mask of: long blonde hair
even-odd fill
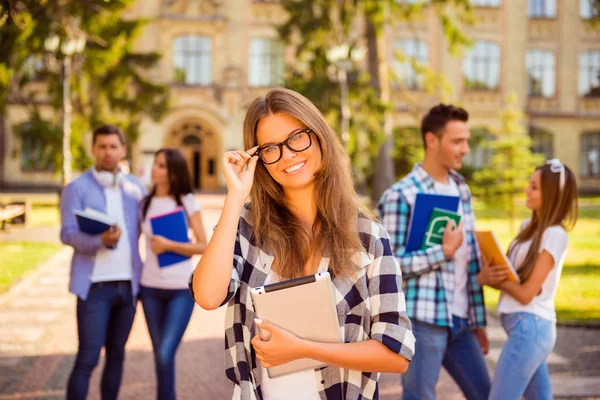
[[[352,253],[362,248],[357,228],[357,219],[360,213],[369,214],[360,205],[353,186],[349,159],[338,140],[334,132],[318,109],[305,97],[291,90],[280,88],[268,91],[266,96],[255,99],[247,111],[243,128],[245,148],[251,148],[257,145],[256,128],[260,119],[272,114],[282,113],[294,117],[313,130],[318,140],[312,144],[320,146],[322,158],[321,167],[315,175],[315,195],[317,210],[316,219],[310,232],[287,207],[282,186],[273,179],[262,162],[258,162],[250,195],[251,223],[254,227],[254,234],[258,246],[275,254],[273,269],[281,278],[288,279],[302,276],[305,263],[310,259],[311,255],[321,253],[330,258],[329,268],[336,274],[352,274],[351,261]]]
[[[538,212],[533,212],[529,223],[517,236],[511,244],[508,251],[510,257],[518,245],[532,239],[532,243],[522,263],[516,267],[522,284],[528,280],[535,266],[544,232],[548,227],[557,225],[569,230],[576,224],[578,213],[578,192],[576,179],[573,173],[568,167],[564,165],[565,182],[564,187],[560,190],[560,172],[552,172],[550,165],[545,165],[535,169],[540,171],[540,180],[542,200],[541,206]]]

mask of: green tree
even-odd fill
[[[461,31],[460,25],[471,23],[471,6],[468,0],[433,0],[428,4],[418,2],[414,4],[392,0],[314,0],[309,3],[292,0],[283,0],[282,5],[290,17],[279,29],[280,38],[295,49],[296,63],[287,70],[284,85],[303,94],[316,104],[337,132],[341,131],[341,100],[340,87],[332,76],[332,67],[327,58],[328,49],[343,44],[349,45],[348,60],[354,48],[365,47],[367,56],[365,61],[351,64],[348,71],[349,101],[352,112],[350,123],[350,139],[347,144],[347,150],[350,155],[357,185],[371,184],[371,197],[375,202],[381,193],[392,184],[395,178],[392,158],[394,139],[391,115],[393,109],[390,99],[390,67],[384,50],[385,42],[384,32],[393,23],[414,21],[423,17],[425,7],[433,7],[438,17],[452,52],[470,41]],[[446,84],[432,84],[432,80],[428,80],[427,88],[440,94],[448,88]],[[425,66],[420,66],[418,71],[439,82],[440,77]]]
[[[505,109],[501,110],[499,117],[501,122],[500,128],[492,130],[493,139],[486,144],[492,152],[489,163],[480,170],[474,173],[476,183],[473,187],[474,194],[481,197],[486,203],[492,206],[499,206],[507,211],[510,221],[511,232],[514,232],[514,225],[516,213],[516,197],[521,194],[526,186],[535,167],[543,161],[543,155],[532,153],[531,148],[531,139],[527,134],[523,121],[523,112],[518,109],[516,96],[512,95],[507,98]]]
[[[50,153],[48,160],[59,171],[62,164],[61,137],[62,83],[62,72],[60,67],[64,58],[61,54],[49,55],[44,48],[44,39],[51,35],[57,35],[61,41],[79,32],[86,37],[86,45],[82,54],[73,56],[73,69],[70,82],[73,106],[71,144],[75,167],[84,168],[90,163],[83,145],[83,135],[100,122],[116,123],[124,130],[130,143],[134,143],[138,139],[140,122],[145,115],[155,119],[161,118],[168,108],[168,88],[152,82],[147,73],[160,59],[160,53],[139,53],[134,50],[134,42],[147,20],[132,20],[123,18],[123,11],[136,0],[40,0],[19,1],[0,0],[0,21],[5,23],[0,29],[0,103],[0,116],[4,116],[7,104],[21,104],[27,106],[31,113],[30,121],[16,127],[15,131],[25,140],[44,145],[44,154]],[[45,82],[45,88],[41,91],[25,90],[33,78]],[[55,110],[48,119],[39,109],[48,106]],[[0,118],[0,129],[4,129],[4,119]]]
[[[392,155],[396,175],[396,179],[400,179],[411,171],[414,164],[417,162],[422,160],[424,156],[424,149],[420,129],[415,127],[405,126],[407,127],[396,127],[393,132],[394,144],[394,148]]]

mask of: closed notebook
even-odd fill
[[[411,215],[405,249],[406,252],[411,252],[421,249],[421,248],[433,209],[437,208],[446,210],[457,213],[460,200],[458,196],[452,196],[423,193],[418,193],[415,202]]]
[[[453,220],[455,228],[460,222],[461,218],[460,214],[442,209],[434,208],[432,211],[428,226],[427,227],[421,249],[426,249],[433,246],[442,244],[444,233],[448,223]]]
[[[508,258],[502,250],[496,237],[492,231],[474,231],[475,235],[477,239],[480,251],[490,263],[490,265],[505,265],[510,269],[510,273],[507,279],[514,282],[519,282],[520,280],[514,267]]]
[[[98,235],[103,233],[118,224],[116,218],[96,210],[87,207],[85,210],[75,210],[74,213],[79,230],[84,233],[91,235]]]
[[[184,243],[189,243],[188,228],[185,213],[183,207],[179,207],[171,212],[149,218],[153,234],[162,236],[172,241]],[[191,258],[191,257],[172,252],[165,252],[157,256],[159,265],[161,268],[169,266]]]

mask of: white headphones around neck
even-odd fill
[[[114,187],[119,186],[123,183],[124,175],[120,170],[115,174],[108,171],[98,171],[94,168],[93,170],[94,176],[99,184],[103,187]]]

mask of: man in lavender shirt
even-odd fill
[[[125,139],[121,130],[113,125],[101,125],[94,129],[92,149],[95,165],[64,188],[61,198],[61,241],[74,248],[70,276],[70,291],[77,296],[77,318],[79,345],[77,356],[67,385],[67,399],[86,399],[91,373],[98,363],[101,350],[105,346],[106,361],[101,382],[101,395],[103,400],[117,398],[122,376],[126,342],[133,324],[142,265],[138,249],[139,229],[139,202],[145,195],[145,189],[138,179],[119,170],[119,163],[126,155]],[[94,236],[79,232],[73,211],[90,208],[110,215],[118,220],[118,227]]]

